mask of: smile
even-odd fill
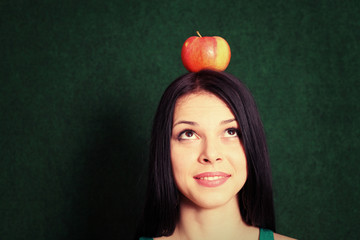
[[[222,172],[204,172],[193,177],[196,181],[199,184],[206,187],[217,187],[225,183],[231,176],[232,175]]]
[[[198,179],[205,180],[211,180],[209,181],[213,180],[216,180],[221,178],[225,178],[225,176],[217,176],[213,177],[202,177]]]

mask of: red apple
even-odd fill
[[[198,36],[193,36],[188,38],[183,45],[181,55],[182,60],[183,64],[188,71],[193,72],[197,72],[203,69],[210,69],[220,71],[224,71],[227,67],[230,61],[231,55],[230,47],[226,40],[221,37],[217,36],[208,37],[206,36],[202,37],[197,31]]]

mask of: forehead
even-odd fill
[[[192,118],[190,119],[202,117],[201,118],[207,117],[226,119],[233,118],[235,117],[225,102],[221,99],[215,95],[209,92],[201,91],[202,92],[197,92],[185,95],[178,99],[175,105],[174,116],[174,121],[180,118]]]

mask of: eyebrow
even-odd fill
[[[229,120],[225,120],[221,122],[221,125],[227,124],[237,120],[233,119],[227,119]]]
[[[180,121],[176,122],[173,126],[174,127],[177,125],[182,124],[195,125],[195,126],[200,124],[196,123],[198,122],[188,121]],[[227,119],[229,120],[225,120],[221,121],[220,125],[222,125],[230,123],[237,120],[233,119]]]
[[[173,126],[174,127],[177,125],[181,124],[196,125],[200,125],[198,123],[191,121],[180,121],[176,122]]]

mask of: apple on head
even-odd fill
[[[182,49],[181,56],[183,64],[188,71],[193,72],[197,72],[203,69],[208,69],[220,71],[224,71],[227,67],[230,61],[231,55],[230,47],[226,40],[221,37],[217,36],[208,37],[206,36],[202,37],[198,31],[197,32],[198,36],[193,36],[188,38],[184,43]]]

